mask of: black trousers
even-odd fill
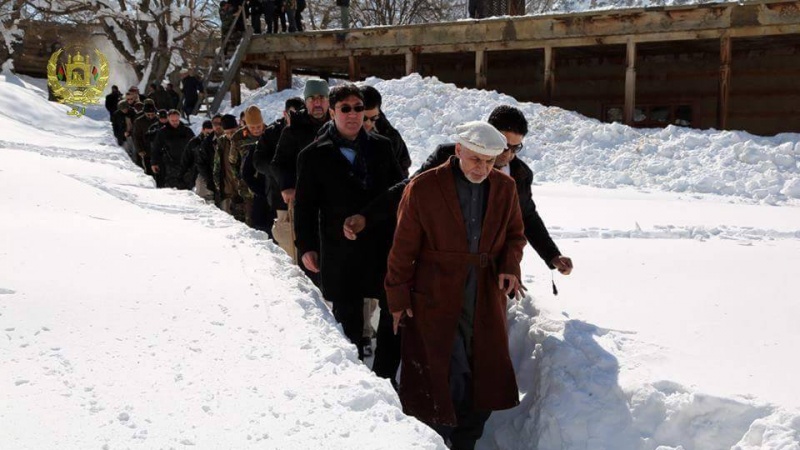
[[[266,196],[257,194],[253,197],[251,217],[252,228],[266,232],[271,239],[274,240],[272,234],[272,226],[277,214],[270,207]]]
[[[362,343],[361,344],[364,324],[363,312],[364,296],[354,292],[335,299],[327,299],[333,303],[333,313],[335,318],[342,326],[345,336],[357,347],[359,360],[364,360],[364,353]]]
[[[397,388],[396,376],[401,358],[401,328],[396,336],[393,331],[393,318],[391,313],[386,306],[386,302],[382,301],[380,307],[380,316],[377,334],[377,341],[373,366],[373,371],[378,377],[389,379],[394,387]]]
[[[449,379],[450,383],[451,395],[457,416],[458,426],[453,427],[438,425],[430,425],[434,430],[442,436],[446,443],[449,439],[451,450],[473,450],[478,439],[482,436],[485,424],[491,413],[490,411],[474,411],[472,403],[472,383],[471,364],[467,355],[465,344],[461,334],[457,333],[451,358]]]

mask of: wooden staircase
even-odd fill
[[[208,48],[214,48],[218,41],[214,35],[210,36],[199,55],[198,67],[205,67],[202,83],[203,87],[202,99],[196,105],[193,114],[204,114],[210,117],[217,113],[225,97],[238,78],[240,69],[250,43],[253,34],[253,30],[242,6],[232,20],[230,28],[214,52],[209,53]],[[235,32],[235,25],[241,15],[244,21],[245,29],[241,34]],[[239,99],[234,96],[231,103],[238,103]],[[208,59],[212,59],[210,64],[204,64]]]

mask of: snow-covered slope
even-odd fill
[[[0,124],[6,132],[0,147],[0,328],[7,337],[0,346],[0,442],[12,448],[336,448],[443,448],[439,439],[415,420],[403,416],[391,388],[360,365],[313,288],[261,233],[251,231],[188,193],[156,189],[112,142],[107,122],[67,118],[66,108],[46,103],[31,86],[0,82]],[[562,251],[575,259],[576,271],[568,278],[556,276],[560,296],[551,295],[548,270],[529,247],[522,267],[531,296],[509,308],[510,341],[523,401],[519,408],[492,415],[479,449],[800,449],[800,395],[797,322],[800,256],[800,209],[790,187],[798,181],[798,165],[776,164],[773,156],[798,148],[799,134],[760,139],[743,133],[688,130],[637,130],[598,122],[558,109],[523,103],[493,92],[467,90],[414,76],[392,81],[368,80],[384,94],[385,112],[407,140],[416,166],[463,121],[484,118],[500,102],[518,105],[532,122],[523,156],[536,170],[535,202]],[[278,116],[284,100],[299,90],[268,94],[262,89],[235,111],[254,103],[262,107],[267,119]],[[729,169],[745,188],[731,191],[695,180],[717,175],[720,166]],[[646,169],[657,161],[668,168],[661,174]],[[761,155],[755,163],[736,154]],[[683,180],[687,187],[678,190],[670,183]],[[742,144],[738,154],[726,143]]]
[[[11,81],[0,82],[0,207],[0,449],[234,448],[287,449],[328,448],[444,448],[440,439],[427,427],[403,415],[392,387],[358,362],[355,350],[348,345],[312,284],[262,233],[252,231],[190,193],[155,189],[152,179],[142,174],[113,142],[108,122],[68,117],[64,106],[49,103],[36,92]]]

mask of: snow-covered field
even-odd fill
[[[283,449],[444,448],[434,433],[402,413],[391,387],[361,366],[313,287],[261,233],[249,230],[187,192],[156,190],[114,144],[102,110],[79,122],[65,115],[66,108],[43,101],[41,90],[14,78],[0,83],[0,212],[0,328],[7,337],[0,346],[0,448],[278,448]],[[522,156],[536,172],[535,200],[558,245],[575,260],[575,273],[555,280],[561,295],[552,296],[548,270],[529,247],[522,267],[531,295],[509,309],[510,341],[523,401],[520,407],[491,416],[480,449],[800,449],[800,394],[797,327],[800,254],[800,134],[763,138],[742,133],[683,129],[641,130],[597,122],[563,110],[522,103],[494,92],[467,90],[414,76],[392,81],[367,80],[384,94],[384,111],[406,139],[417,165],[463,121],[485,118],[498,103],[515,103],[532,123]],[[262,89],[234,113],[254,102],[263,108],[266,118],[277,117],[285,99],[299,90],[270,94]]]

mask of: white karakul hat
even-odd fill
[[[507,142],[506,137],[493,126],[487,122],[481,121],[472,121],[463,124],[456,127],[456,133],[453,137],[457,143],[470,150],[477,153],[488,156],[498,156],[507,148]]]

